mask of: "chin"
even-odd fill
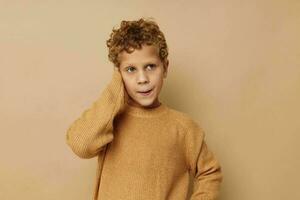
[[[147,107],[151,106],[154,102],[153,100],[144,100],[142,101],[137,101],[136,103],[140,105],[140,106]]]
[[[137,106],[144,107],[148,107],[152,106],[155,102],[155,98],[151,98],[147,99],[132,99],[133,102],[134,100],[133,104],[135,104]]]

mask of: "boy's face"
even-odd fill
[[[163,63],[160,58],[158,52],[158,48],[153,45],[142,45],[142,49],[136,49],[131,53],[127,53],[126,51],[122,51],[119,55],[120,64],[119,68],[129,99],[128,103],[134,106],[141,107],[157,107],[160,103],[158,98],[163,84],[163,79],[167,77],[168,62],[167,60]],[[145,92],[150,90],[150,92],[145,93]]]

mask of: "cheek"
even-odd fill
[[[128,93],[134,93],[135,89],[134,88],[134,84],[128,80],[126,79],[124,79],[124,81],[125,87]]]
[[[153,80],[155,83],[156,87],[161,87],[163,83],[163,78],[158,76],[157,77],[156,76],[154,80]]]

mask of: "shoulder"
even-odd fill
[[[199,121],[191,117],[188,113],[174,109],[174,108],[169,107],[169,115],[172,120],[178,125],[182,127],[182,128],[186,133],[191,132],[202,134],[204,134],[204,132],[201,125]]]

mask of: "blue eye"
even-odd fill
[[[134,69],[134,67],[129,67],[125,70],[127,71],[130,69]],[[129,71],[129,72],[130,72],[131,71]]]
[[[150,65],[146,65],[148,66],[146,67],[151,66],[150,68],[151,70],[157,66],[154,64],[148,64]]]
[[[136,70],[134,66],[128,66],[126,69],[126,71],[130,73],[134,71],[132,70]],[[156,66],[155,64],[149,64],[145,66],[147,67],[146,68],[149,70],[153,70]]]

